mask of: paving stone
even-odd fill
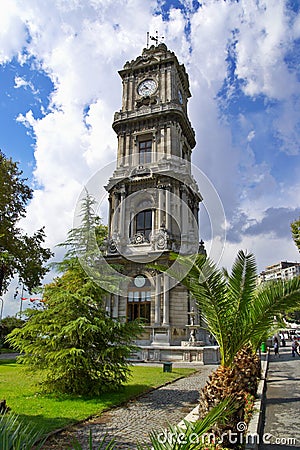
[[[106,435],[107,442],[114,437],[117,449],[137,449],[137,442],[150,444],[149,433],[153,429],[157,430],[164,429],[168,424],[175,425],[182,419],[193,409],[199,398],[199,390],[205,383],[209,374],[216,369],[215,365],[197,366],[197,372],[189,377],[183,378],[153,391],[127,403],[127,404],[120,407],[111,409],[100,416],[71,427],[67,430],[57,434],[47,441],[42,450],[61,450],[73,448],[69,445],[75,437],[80,442],[84,450],[88,448],[88,441],[89,431],[92,430],[93,444],[93,450],[97,449],[104,435]]]

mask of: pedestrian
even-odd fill
[[[285,337],[283,333],[280,333],[279,335],[281,343],[281,346],[283,347],[287,346],[286,345]]]
[[[298,357],[299,355],[300,357],[298,349],[299,344],[297,339],[294,335],[292,342],[292,357],[295,357],[295,353],[297,353]]]
[[[274,349],[275,357],[277,354],[279,358],[279,344],[278,339],[276,336],[274,339]]]

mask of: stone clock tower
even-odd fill
[[[113,294],[108,301],[107,308],[112,317],[121,317],[129,321],[139,318],[144,321],[144,333],[138,343],[145,347],[160,347],[178,345],[189,338],[190,311],[193,307],[192,300],[184,287],[176,283],[170,277],[155,270],[156,263],[172,266],[170,251],[182,254],[195,254],[199,251],[198,220],[199,204],[202,198],[191,172],[191,153],[196,144],[195,135],[187,114],[187,104],[190,97],[189,80],[184,66],[178,62],[176,55],[167,49],[164,43],[143,50],[142,55],[130,62],[126,62],[123,69],[119,71],[123,86],[122,109],[114,114],[113,128],[118,138],[117,166],[106,187],[109,194],[109,235],[106,259],[107,263],[120,265],[123,285],[120,294]]]

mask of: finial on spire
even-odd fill
[[[158,44],[163,42],[161,41],[165,38],[162,36],[159,37],[159,34],[157,30],[156,31],[155,36],[150,36],[150,34],[151,33],[147,32],[147,50],[149,47],[149,39],[155,41],[156,45],[158,45]]]

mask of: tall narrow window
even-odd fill
[[[152,231],[152,210],[146,210],[139,212],[136,216],[136,221],[135,225],[136,225],[135,229],[136,233],[140,233],[143,234],[146,239],[149,240],[149,236],[151,231]]]
[[[150,324],[151,298],[151,288],[150,281],[146,277],[142,275],[137,275],[130,284],[128,288],[127,307],[127,320],[132,321],[138,319],[142,321],[146,324]]]
[[[149,163],[151,163],[152,142],[152,140],[146,140],[148,141],[143,141],[139,142],[139,164],[142,165]]]

